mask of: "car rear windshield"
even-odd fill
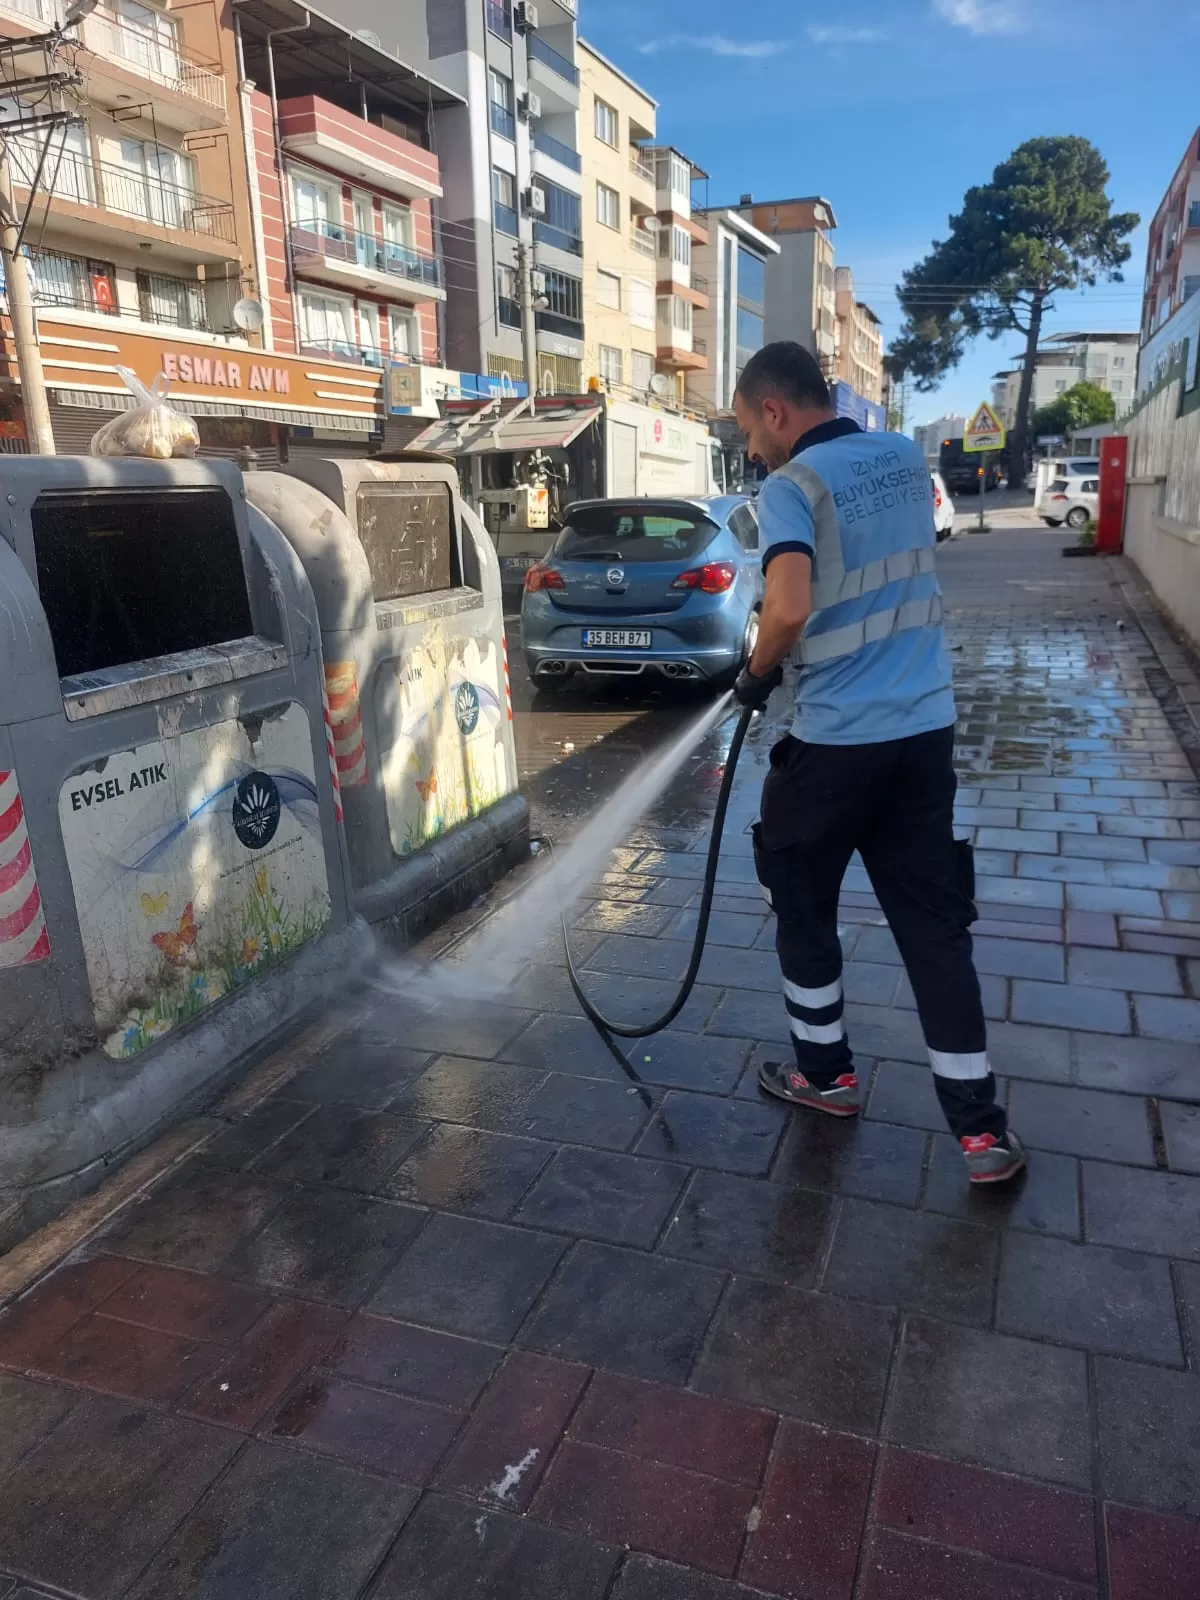
[[[1058,478],[1052,482],[1050,486],[1051,492],[1062,494],[1067,492],[1071,486],[1066,478]]]
[[[710,543],[719,525],[698,510],[643,507],[594,506],[574,509],[555,546],[554,555],[564,561],[617,560],[625,562],[691,560]]]

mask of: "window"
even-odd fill
[[[1055,393],[1064,393],[1067,387],[1066,380],[1055,380],[1054,388]]]
[[[610,385],[621,385],[623,381],[623,356],[621,348],[602,345],[599,348],[599,366],[601,378]]]
[[[381,323],[379,306],[369,302],[358,302],[358,312],[361,356],[365,363],[372,366],[382,366]]]
[[[520,328],[522,324],[519,300],[519,292],[515,270],[511,265],[499,264],[496,269],[497,315],[499,324],[505,327]]]
[[[744,248],[738,247],[738,297],[740,302],[760,308],[765,305],[765,264],[761,258]]]
[[[692,254],[692,242],[691,237],[685,229],[676,225],[671,229],[671,237],[672,259],[678,264],[690,269]]]
[[[644,352],[634,351],[632,355],[631,371],[632,387],[640,393],[649,391],[655,371],[655,362],[652,356]]]
[[[691,165],[672,152],[670,164],[671,191],[690,199],[691,187]]]
[[[516,237],[519,231],[516,204],[516,184],[513,175],[498,168],[492,168],[492,182],[494,225],[498,232]]]
[[[595,129],[596,137],[609,146],[615,149],[619,147],[619,117],[616,109],[597,97],[595,101]]]
[[[512,11],[511,0],[485,0],[485,10],[488,29],[502,39],[511,40],[513,31],[512,26]]]
[[[596,190],[597,198],[597,221],[612,229],[620,229],[620,197],[618,192],[601,182],[597,182]]]
[[[535,238],[540,242],[575,255],[581,255],[582,202],[580,196],[542,179],[539,185],[545,198],[546,210],[544,218],[534,223]]]
[[[139,270],[136,274],[140,318],[145,321],[167,324],[183,328],[202,330],[208,327],[203,287],[197,281]]]
[[[712,541],[718,525],[698,509],[694,511],[647,510],[641,505],[603,503],[575,505],[553,551],[560,560],[592,560],[601,552],[619,550],[622,563],[686,560],[701,553]]]
[[[546,287],[545,294],[548,301],[547,314],[577,323],[582,323],[582,281],[560,271],[550,270],[545,272]]]
[[[490,117],[492,131],[509,140],[515,140],[516,130],[512,79],[490,67],[488,73]]]
[[[72,125],[53,135],[47,160],[46,175],[54,177],[53,196],[87,204],[95,204],[97,197],[88,131],[84,125]],[[16,183],[29,187],[37,170],[45,143],[45,134],[15,134],[6,141]],[[7,119],[16,117],[20,112],[16,102],[0,102],[0,115]]]
[[[597,279],[597,304],[602,307],[621,310],[621,279],[619,275],[598,268]]]
[[[306,290],[298,295],[302,344],[307,348],[346,357],[353,357],[359,352],[354,329],[353,301],[342,297],[317,293]]]
[[[130,0],[118,0],[112,8],[119,26],[108,24],[102,11],[100,20],[106,35],[107,53],[117,56],[144,70],[176,83],[181,77],[176,24],[162,13]]]
[[[655,325],[655,285],[645,280],[632,278],[626,282],[627,298],[627,313],[632,326],[652,331]]]
[[[668,325],[680,331],[690,333],[692,329],[692,308],[690,303],[677,296],[669,296],[660,301],[660,320],[666,320]],[[662,311],[665,306],[665,318]]]
[[[391,309],[389,317],[389,328],[391,352],[394,359],[415,361],[419,361],[421,356],[420,326],[416,315],[409,311]]]
[[[119,171],[105,170],[104,178],[105,203],[112,209],[127,215],[134,215],[171,227],[183,227],[191,208],[194,162],[182,152],[137,140],[121,139],[119,143]]]
[[[736,329],[739,370],[749,357],[762,347],[764,340],[764,320],[761,315],[738,304]]]
[[[1115,369],[1124,369],[1126,365],[1126,358],[1123,356],[1114,356],[1112,359],[1112,367]]]
[[[32,251],[29,257],[31,288],[35,304],[67,306],[114,315],[118,313],[115,291],[115,268],[112,264],[44,251]]]
[[[740,504],[729,514],[728,525],[741,546],[749,552],[756,552],[759,547],[759,527],[756,513],[750,504]]]
[[[1086,494],[1091,494],[1098,495],[1100,487],[1099,479],[1086,479],[1080,485],[1080,492]]]

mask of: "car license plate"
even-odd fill
[[[604,628],[583,629],[583,643],[585,647],[610,648],[634,648],[647,649],[651,646],[652,634],[650,630],[639,630]]]

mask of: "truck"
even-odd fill
[[[1003,460],[1000,452],[977,453],[965,451],[963,438],[943,439],[939,453],[938,470],[951,494],[980,491],[981,484],[986,491],[997,487],[1003,475]],[[983,467],[985,476],[981,479],[980,472]]]
[[[465,499],[477,510],[497,547],[505,590],[520,590],[527,570],[548,554],[564,523],[566,508],[577,499],[660,496],[688,499],[725,492],[725,455],[720,441],[711,435],[707,422],[693,414],[591,392],[583,395],[444,402],[442,418],[411,441],[411,448],[455,457]]]

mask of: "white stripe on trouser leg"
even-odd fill
[[[763,898],[766,902],[769,908],[774,909],[770,891],[766,886],[760,882],[758,886],[761,894]]]
[[[986,1078],[991,1070],[986,1051],[971,1053],[950,1053],[937,1051],[930,1048],[929,1055],[934,1075],[961,1080],[974,1080]]]
[[[783,987],[787,1000],[810,1010],[821,1009],[841,1002],[843,997],[841,979],[820,988],[812,989],[799,986],[784,978]]]
[[[844,1023],[840,1020],[826,1024],[811,1024],[789,1016],[790,1029],[794,1038],[802,1043],[821,1044],[835,1044],[841,1042],[845,1035]]]

